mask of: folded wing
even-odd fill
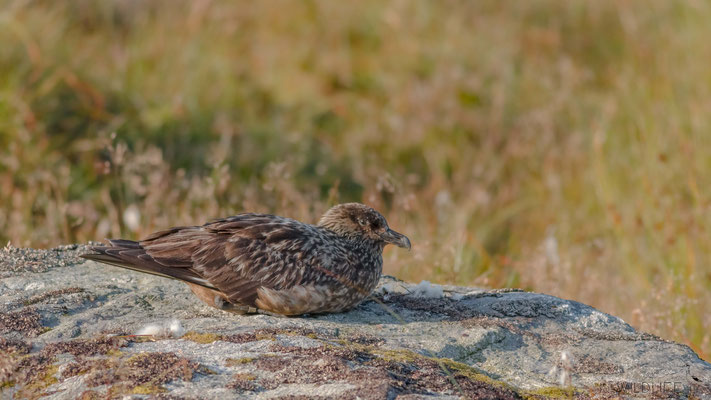
[[[299,285],[315,259],[318,237],[313,235],[313,227],[294,220],[264,214],[241,214],[236,216],[211,222],[202,226],[178,227],[155,233],[140,242],[125,240],[109,240],[109,245],[92,247],[99,254],[89,254],[82,257],[97,261],[151,274],[180,280],[214,290],[224,295],[224,299],[232,303],[254,307],[260,288],[282,290]]]

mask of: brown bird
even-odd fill
[[[407,237],[390,229],[384,217],[374,209],[360,203],[348,203],[335,206],[325,213],[317,225],[306,224],[292,219],[266,214],[246,213],[213,221],[201,226],[177,227],[155,233],[140,241],[117,239],[108,240],[109,245],[91,247],[99,254],[84,254],[84,258],[125,268],[179,280],[186,282],[196,296],[209,305],[222,310],[240,313],[259,313],[293,315],[344,311],[357,305],[371,293],[381,276],[383,247],[388,243],[410,249],[411,245]]]

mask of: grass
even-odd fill
[[[313,221],[332,203],[361,200],[381,210],[394,228],[411,236],[413,251],[385,250],[385,272],[406,279],[497,287],[516,286],[582,301],[619,316],[638,328],[688,344],[707,360],[711,354],[711,316],[703,307],[711,302],[709,211],[711,207],[711,113],[711,50],[707,45],[711,7],[704,2],[628,1],[444,1],[335,3],[331,2],[89,1],[59,2],[10,0],[0,11],[0,209],[0,239],[21,246],[48,246],[120,236],[134,238],[177,224],[194,224],[240,211],[265,211]]]

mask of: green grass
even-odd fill
[[[385,250],[386,272],[404,279],[499,287],[518,286],[582,301],[624,318],[637,327],[690,345],[706,359],[711,352],[711,316],[703,307],[711,301],[711,238],[708,230],[711,204],[711,73],[710,6],[703,2],[633,1],[539,1],[297,2],[119,1],[29,2],[10,0],[0,11],[0,208],[0,239],[17,245],[44,246],[122,236],[136,238],[172,225],[193,224],[240,211],[267,211],[313,221],[333,202],[364,201],[383,211],[393,227],[411,236],[414,251]],[[123,219],[137,209],[140,213],[137,225]]]

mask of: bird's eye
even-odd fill
[[[367,222],[363,219],[358,219],[358,223],[362,226],[366,226],[367,224]]]

